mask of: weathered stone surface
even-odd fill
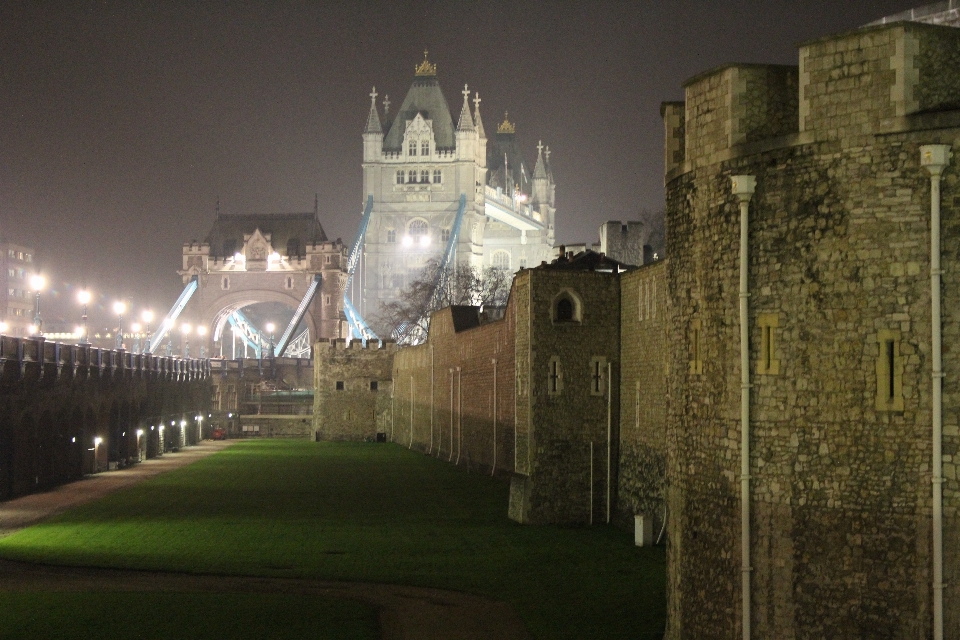
[[[315,377],[313,426],[317,440],[373,441],[378,433],[385,433],[390,427],[390,399],[392,392],[392,370],[396,344],[392,342],[368,342],[365,346],[359,341],[321,340],[314,345],[314,367]]]

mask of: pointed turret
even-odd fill
[[[383,133],[376,105],[377,92],[374,86],[370,94],[371,104],[367,122],[363,133],[364,145],[364,162],[374,161],[381,156],[382,150]]]
[[[382,133],[382,129],[376,105],[377,92],[374,86],[370,95],[371,99],[371,104],[367,122],[364,133]]]
[[[456,132],[457,153],[459,158],[464,159],[474,159],[476,154],[477,142],[476,132],[470,111],[468,99],[469,91],[466,83],[462,92],[464,100]]]
[[[537,150],[538,148],[538,155],[533,175],[533,192],[532,194],[534,203],[546,203],[548,200],[548,194],[549,190],[548,185],[549,182],[543,157],[543,148],[542,141],[538,141]]]
[[[468,101],[469,91],[466,83],[462,92],[463,96],[463,104],[457,128],[458,131],[475,131],[474,123],[470,111]]]
[[[474,120],[476,129],[478,133],[478,137],[482,140],[486,139],[485,131],[482,122],[479,109],[480,98],[478,92],[476,92],[475,97],[473,101],[475,106],[474,109]]]

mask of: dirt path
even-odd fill
[[[527,640],[531,637],[516,614],[509,605],[473,595],[449,591],[393,585],[236,576],[216,576],[39,565],[0,560],[0,591],[40,590],[45,591],[190,591],[312,594],[360,601],[378,607],[384,640]],[[117,490],[196,461],[230,446],[230,441],[205,441],[199,445],[118,471],[100,473],[52,490],[0,503],[0,538],[75,506],[92,501]]]

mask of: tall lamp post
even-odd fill
[[[91,293],[85,289],[78,292],[77,297],[78,301],[82,304],[83,308],[82,319],[82,332],[80,344],[89,345],[90,343],[88,331],[88,305],[91,299]]]
[[[205,356],[205,337],[207,333],[207,328],[203,325],[199,325],[196,330],[199,338],[200,347],[199,348],[199,356],[202,360]]]
[[[275,325],[271,322],[266,323],[266,328],[270,335],[269,349],[268,356],[271,357],[275,357],[274,348],[274,337]]]
[[[122,314],[126,311],[126,305],[121,301],[116,301],[113,306],[114,312],[118,314],[118,329],[116,339],[116,349],[119,350],[123,348]]]
[[[42,335],[42,321],[40,313],[40,292],[45,286],[46,282],[44,277],[38,274],[34,274],[30,279],[31,288],[35,291],[35,312],[33,322],[36,335]]]
[[[189,336],[191,329],[191,325],[187,323],[182,323],[181,328],[183,339],[183,358],[189,358]]]
[[[144,310],[141,315],[141,318],[145,324],[145,335],[142,353],[151,353],[151,344],[150,344],[152,337],[150,334],[150,324],[154,317],[154,313],[150,310]]]

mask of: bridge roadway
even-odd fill
[[[23,591],[136,591],[305,594],[354,600],[370,604],[379,609],[382,637],[386,640],[528,640],[532,638],[512,608],[505,604],[465,593],[397,585],[236,576],[219,576],[40,565],[0,559],[0,591],[12,592]],[[72,507],[87,503],[119,489],[191,463],[224,449],[235,441],[203,441],[194,446],[122,470],[89,476],[47,492],[39,493],[0,503],[0,538]]]

